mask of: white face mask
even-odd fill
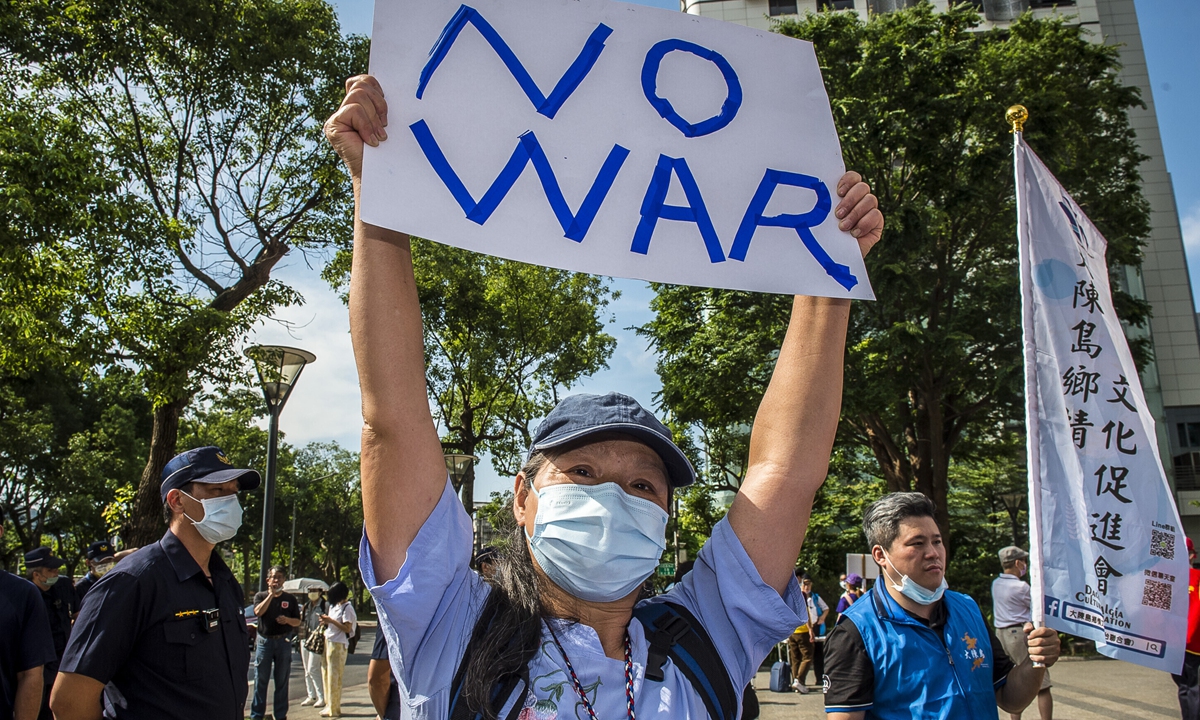
[[[92,572],[98,578],[103,576],[111,570],[115,563],[112,561],[107,561],[96,565]]]
[[[192,521],[193,525],[205,541],[214,544],[230,539],[235,536],[241,524],[243,511],[235,493],[224,497],[198,500],[186,493],[182,493],[188,497],[202,504],[205,512],[204,518],[198,522],[185,513],[185,517]]]
[[[42,578],[42,583],[48,586],[52,586],[58,582],[60,576],[56,575],[52,576],[46,576]]]
[[[564,483],[552,485],[539,492],[530,488],[539,501],[533,532],[528,541],[537,562],[554,583],[575,597],[594,602],[614,601],[628,596],[655,571],[666,546],[665,533],[668,515],[662,508],[648,500],[631,496],[613,482],[593,486]]]
[[[912,601],[924,606],[928,606],[940,600],[948,586],[944,576],[938,588],[931,591],[912,580],[909,576],[901,574],[901,580],[899,584],[892,582],[891,574],[884,567],[884,571],[891,587]],[[889,565],[893,565],[886,551],[883,551]]]
[[[321,596],[319,592],[308,592],[308,596],[311,602],[315,602],[319,600]]]

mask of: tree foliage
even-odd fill
[[[149,438],[149,406],[131,374],[115,372],[103,377],[68,367],[43,369],[18,376],[0,376],[0,519],[12,529],[4,535],[3,561],[12,569],[18,554],[33,549],[53,537],[57,551],[68,563],[68,571],[78,567],[89,543],[112,534],[102,510],[118,501],[121,489],[133,486],[141,472],[142,449]]]
[[[204,382],[230,383],[243,366],[236,345],[256,320],[302,300],[294,290],[270,278],[272,270],[292,248],[320,248],[347,238],[349,197],[341,166],[321,136],[321,123],[340,101],[343,79],[365,66],[365,41],[342,39],[332,8],[323,0],[14,0],[0,27],[5,49],[38,71],[39,88],[54,95],[65,112],[75,119],[121,180],[117,191],[137,199],[147,212],[138,233],[123,233],[108,247],[135,280],[127,287],[94,287],[89,312],[102,323],[111,359],[135,364],[154,404],[154,428],[150,451],[126,534],[135,543],[149,542],[159,534],[158,487],[160,470],[175,450],[180,414]]]
[[[561,393],[583,378],[605,368],[617,341],[605,331],[604,308],[616,296],[602,278],[506,260],[415,238],[412,242],[414,269],[423,318],[428,391],[445,449],[467,454],[489,453],[496,470],[503,475],[516,475],[522,452],[531,444],[531,422],[546,415],[557,402]],[[349,256],[347,252],[326,275],[337,286],[348,280]],[[474,478],[472,470],[458,488],[470,512]]]
[[[1109,239],[1108,261],[1113,269],[1140,264],[1140,242],[1148,233],[1148,207],[1140,192],[1139,154],[1126,111],[1141,103],[1136,89],[1119,84],[1117,49],[1090,41],[1083,31],[1060,20],[1023,17],[1004,30],[978,32],[979,12],[965,4],[938,13],[927,2],[899,12],[874,14],[866,23],[853,13],[818,13],[777,24],[778,32],[814,41],[848,166],[861,172],[874,189],[887,222],[884,238],[866,260],[878,302],[854,303],[849,337],[840,443],[870,452],[888,491],[916,489],[934,499],[944,531],[949,521],[950,471],[954,462],[989,457],[1022,418],[1019,298],[1010,133],[1002,118],[1006,107],[1019,101],[1031,110],[1025,136]],[[658,351],[663,406],[703,441],[715,464],[739,471],[750,422],[772,368],[787,316],[787,298],[690,288],[661,287],[655,302],[656,319],[640,329]],[[1149,306],[1118,290],[1117,309],[1126,324],[1144,325]],[[1144,361],[1149,349],[1136,340],[1133,347]],[[1120,274],[1114,273],[1114,287],[1123,288]]]

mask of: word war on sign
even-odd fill
[[[834,189],[845,168],[812,44],[709,19],[604,0],[476,0],[468,4],[438,0],[397,0],[376,6],[371,65],[389,100],[391,139],[365,153],[361,211],[364,221],[491,255],[576,271],[696,286],[867,299],[874,298],[856,239],[836,227]]]

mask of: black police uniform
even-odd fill
[[[57,657],[49,624],[39,590],[31,582],[0,569],[0,718],[13,718],[19,673],[56,661]]]
[[[40,591],[50,623],[56,655],[56,662],[47,666],[47,676],[51,684],[53,680],[53,672],[57,672],[57,661],[61,659],[72,631],[71,619],[78,609],[76,593],[70,579],[64,575],[60,575],[58,581],[47,590]]]
[[[249,663],[248,639],[242,607],[243,591],[216,550],[209,560],[210,581],[179,539],[169,530],[159,542],[137,550],[92,586],[62,662],[61,671],[85,675],[107,685],[104,692],[105,716],[122,719],[241,720],[248,691],[247,678]]]

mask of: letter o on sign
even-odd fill
[[[643,66],[641,78],[645,96],[659,114],[689,138],[700,137],[723,129],[735,118],[742,102],[742,89],[736,73],[731,65],[721,54],[693,43],[678,39],[668,39],[656,43],[648,52]],[[675,111],[670,102],[657,94],[657,79],[663,57],[674,51],[688,52],[711,62],[720,70],[727,85],[727,97],[718,114],[696,124],[689,123]]]

